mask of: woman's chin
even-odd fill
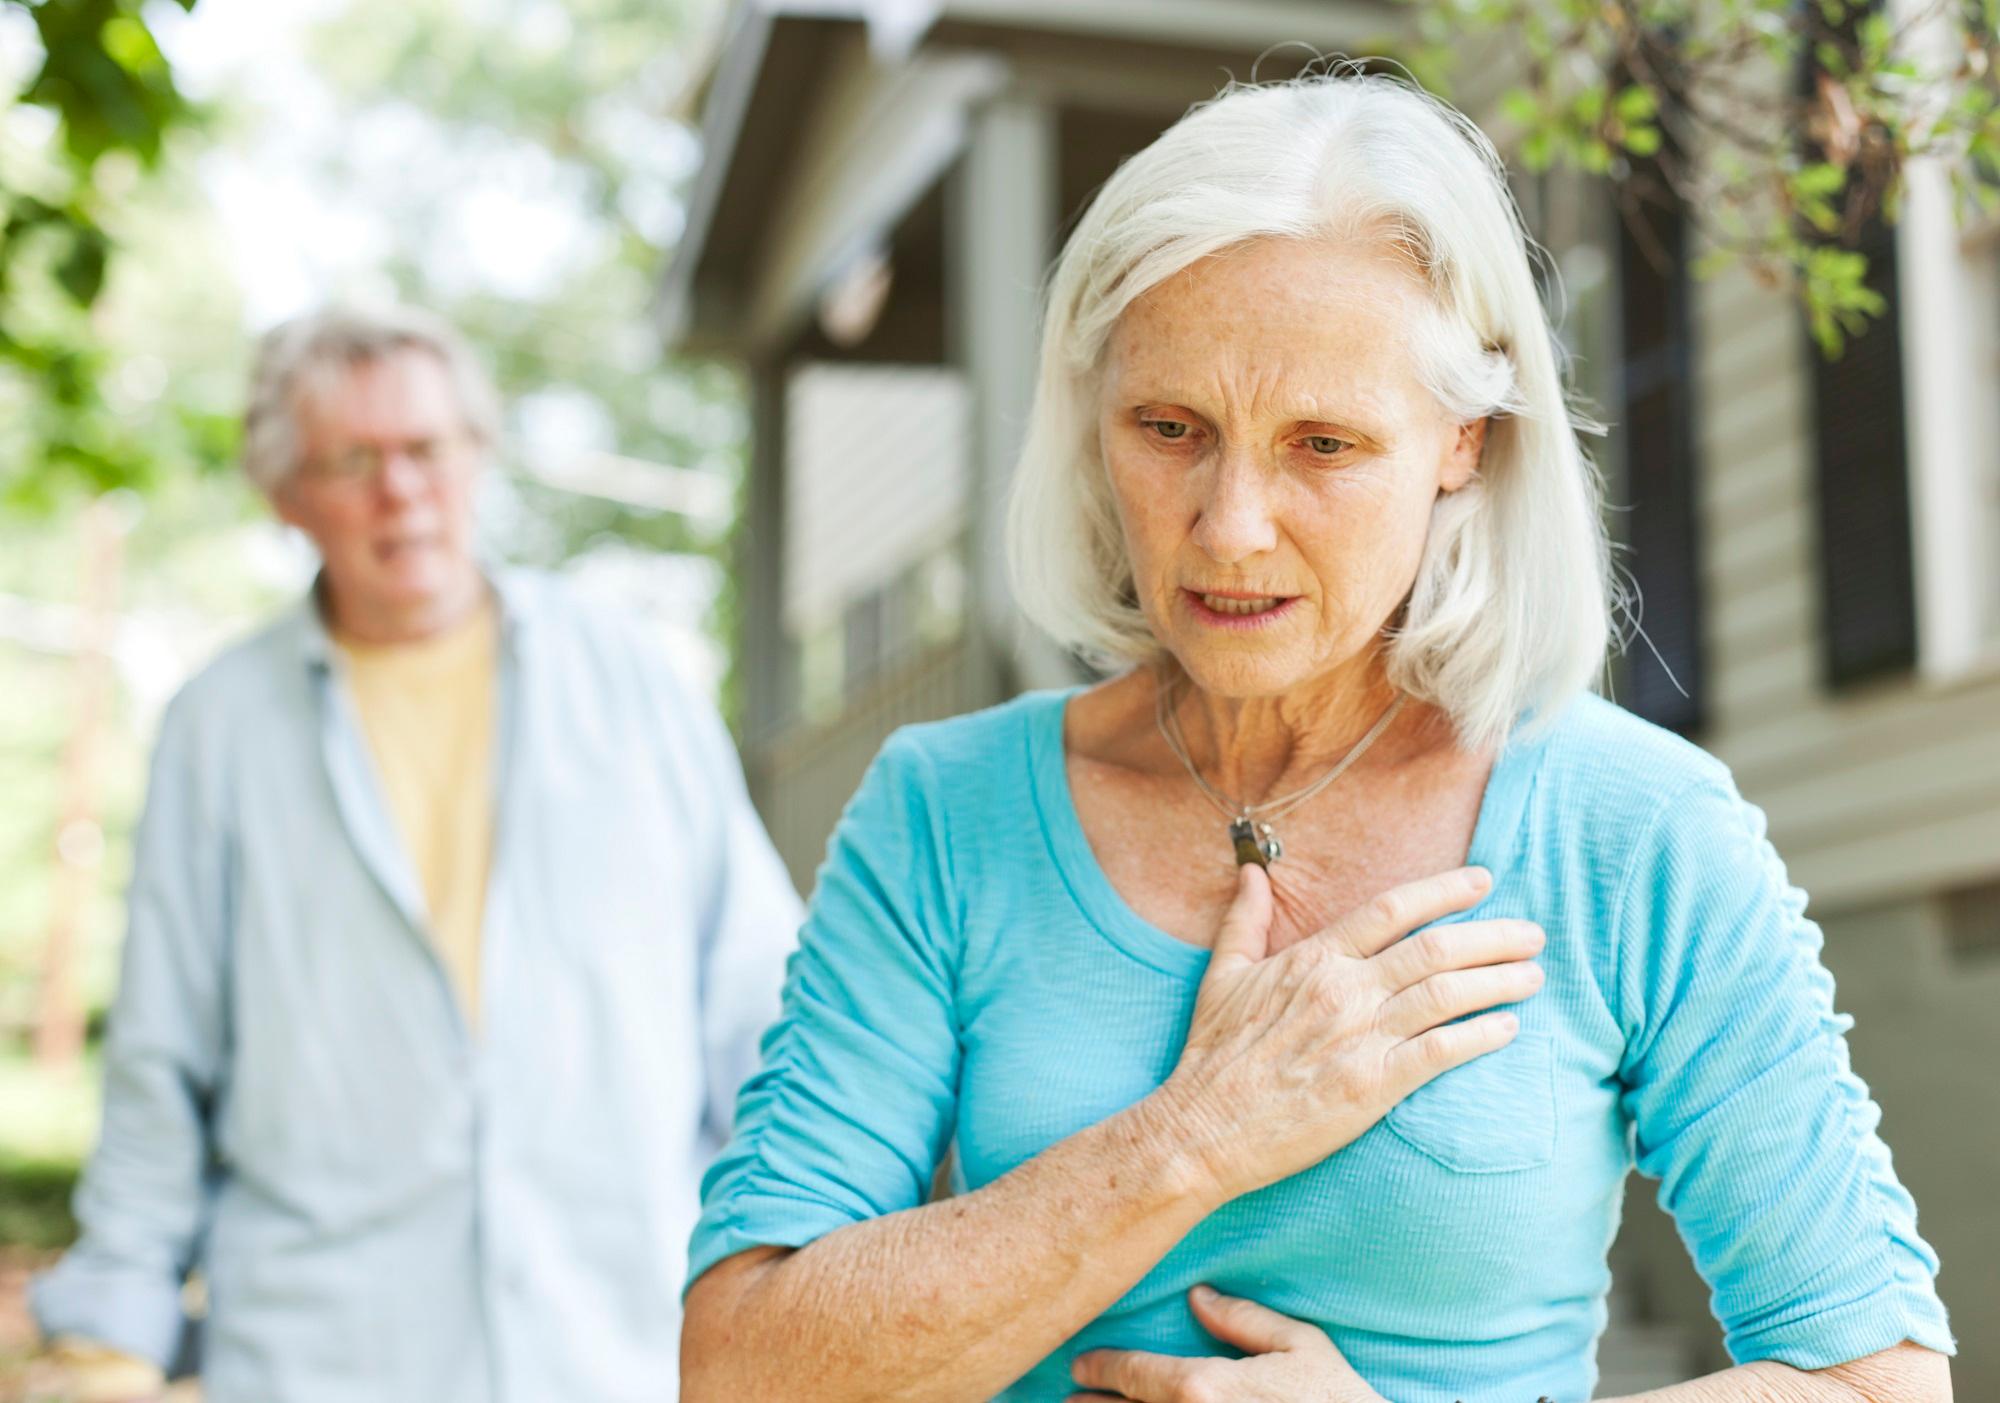
[[[1196,687],[1212,696],[1243,699],[1283,695],[1310,679],[1316,670],[1304,664],[1287,649],[1205,645],[1183,641],[1172,649],[1179,665]]]

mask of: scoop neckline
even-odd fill
[[[1095,928],[1128,956],[1164,974],[1197,979],[1209,963],[1210,950],[1180,939],[1141,917],[1117,890],[1099,863],[1084,831],[1067,774],[1063,732],[1067,706],[1089,683],[1044,693],[1028,718],[1029,766],[1042,829],[1054,863],[1070,893]],[[1493,885],[1479,904],[1442,919],[1471,919],[1498,894],[1519,848],[1518,828],[1547,738],[1546,731],[1530,739],[1523,736],[1523,722],[1519,720],[1489,772],[1465,863],[1485,867],[1493,874]]]

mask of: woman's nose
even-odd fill
[[[1271,485],[1263,469],[1246,454],[1219,454],[1206,476],[1206,489],[1192,534],[1195,544],[1219,563],[1232,564],[1275,548],[1278,539],[1269,499]]]

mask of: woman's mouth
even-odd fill
[[[1257,626],[1271,621],[1288,612],[1298,596],[1252,595],[1232,592],[1216,593],[1185,589],[1181,591],[1198,618],[1213,624],[1232,627]]]

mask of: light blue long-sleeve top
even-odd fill
[[[182,1277],[199,1266],[209,1289],[202,1372],[208,1403],[540,1403],[673,1398],[684,1253],[701,1170],[727,1133],[729,1110],[771,1017],[798,921],[797,898],[749,805],[728,737],[711,709],[679,688],[654,636],[635,620],[585,604],[549,576],[494,571],[500,607],[495,846],[483,933],[481,1032],[472,1036],[424,928],[420,883],[398,840],[326,634],[308,603],[225,654],[183,688],[164,717],[137,843],[120,989],[109,1023],[103,1133],[76,1197],[82,1239],[33,1293],[40,1324],[165,1362],[180,1335]]]
[[[1062,1399],[1072,1356],[1094,1346],[1226,1355],[1194,1322],[1183,1292],[1202,1281],[1320,1325],[1366,1380],[1396,1403],[1581,1403],[1590,1396],[1627,1170],[1653,1178],[1705,1278],[1734,1358],[1827,1367],[1909,1340],[1955,1353],[1911,1198],[1895,1178],[1867,1088],[1852,1073],[1817,929],[1724,765],[1593,695],[1502,751],[1486,788],[1468,858],[1496,876],[1483,903],[1450,919],[1526,917],[1546,928],[1545,987],[1520,1005],[1516,1040],[1419,1088],[1363,1135],[1313,1168],[1228,1203],[1201,1223],[1128,1293],[1003,1396]],[[793,1245],[923,1201],[935,1166],[955,1143],[960,1184],[974,1189],[1154,1090],[1175,1066],[1209,954],[1146,923],[1119,897],[1092,856],[1064,778],[1063,693],[1042,693],[975,716],[900,731],[884,748],[833,837],[759,1074],[743,1088],[731,1144],[707,1175],[690,1271],[757,1244]]]

